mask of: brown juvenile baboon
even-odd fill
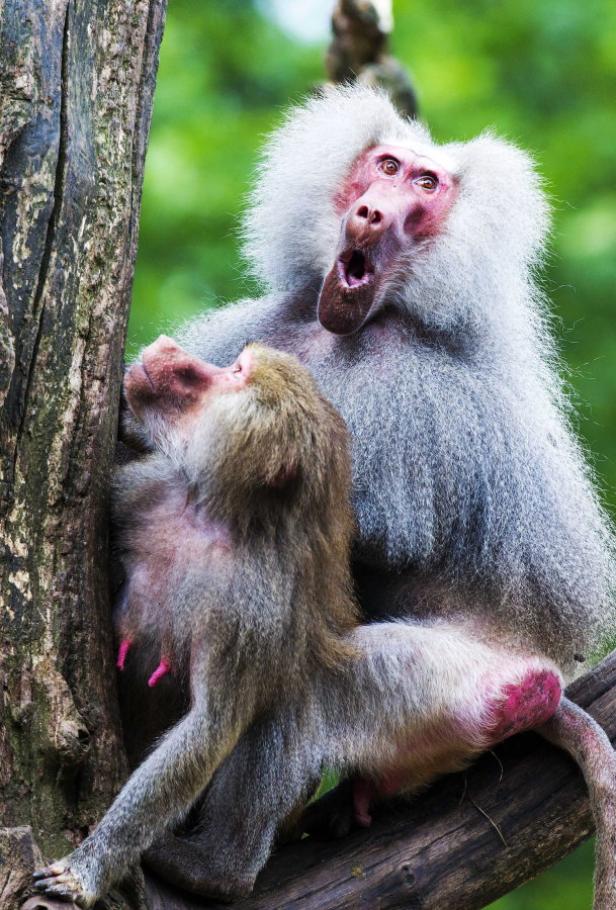
[[[366,775],[355,784],[354,816],[367,825],[372,796],[420,786],[439,773],[455,769],[503,737],[549,720],[559,709],[562,678],[553,661],[482,640],[453,621],[379,623],[358,627],[350,587],[350,466],[345,425],[292,356],[254,345],[246,347],[232,366],[218,369],[188,354],[171,340],[161,336],[126,373],[124,390],[133,415],[153,453],[118,470],[115,487],[115,517],[127,578],[118,620],[122,662],[132,656],[127,644],[146,654],[157,652],[160,663],[188,678],[192,700],[187,714],[134,773],[95,831],[70,855],[35,874],[38,890],[90,907],[164,829],[182,818],[223,760],[237,747],[246,760],[244,772],[251,776],[255,759],[267,765],[245,815],[257,824],[249,832],[257,852],[232,880],[209,881],[209,891],[225,897],[249,890],[280,826],[300,808],[326,766]],[[443,677],[442,658],[455,691],[440,683],[431,702],[425,700],[426,668]],[[252,746],[248,755],[238,742],[244,734]]]
[[[350,645],[342,638],[355,622],[348,558],[352,530],[349,457],[345,424],[319,392],[307,371],[292,356],[255,345],[246,347],[231,367],[216,368],[186,353],[170,339],[161,336],[125,375],[125,393],[131,413],[153,453],[118,470],[115,482],[115,515],[127,577],[120,620],[121,635],[138,650],[157,651],[162,660],[189,678],[191,708],[133,774],[95,831],[71,854],[35,876],[38,890],[90,907],[166,826],[180,819],[255,718],[270,722],[286,705],[305,703],[305,685],[319,667],[332,669],[350,658]],[[305,777],[298,803],[316,782]],[[132,659],[125,645],[121,657]]]

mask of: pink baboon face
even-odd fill
[[[212,365],[186,352],[173,339],[161,335],[156,341],[143,350],[140,360],[129,367],[124,378],[124,388],[129,407],[137,418],[144,420],[153,415],[159,415],[167,421],[175,422],[185,416],[193,415],[207,406],[209,400],[220,394],[237,392],[247,386],[253,367],[253,353],[246,348],[232,365],[222,368]]]
[[[324,328],[336,334],[349,334],[358,330],[370,317],[389,280],[394,274],[401,255],[413,249],[417,242],[440,233],[456,195],[457,185],[453,175],[431,159],[400,146],[379,145],[366,151],[356,160],[347,179],[334,199],[334,204],[341,217],[341,236],[334,263],[323,284],[318,305],[318,318]]]

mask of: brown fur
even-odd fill
[[[278,735],[285,730],[284,712],[291,703],[299,719],[309,711],[308,682],[319,666],[325,672],[344,666],[355,652],[349,632],[357,622],[349,569],[349,551],[354,526],[350,504],[350,457],[345,423],[318,390],[308,371],[292,356],[257,345],[250,346],[230,368],[219,369],[188,355],[172,341],[161,336],[126,374],[125,391],[133,417],[153,451],[141,460],[118,469],[114,498],[118,540],[127,575],[118,621],[120,636],[134,638],[134,654],[150,661],[157,650],[176,674],[190,679],[191,704],[188,712],[135,771],[97,828],[71,855],[37,874],[37,889],[90,907],[166,827],[182,817],[248,728],[269,721]],[[302,778],[296,804],[308,797],[313,780]]]

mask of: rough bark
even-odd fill
[[[393,27],[392,0],[337,0],[332,15],[332,40],[326,56],[325,64],[330,79],[334,82],[359,82],[384,89],[402,114],[415,118],[418,113],[417,97],[411,80],[405,67],[389,53],[389,35]]]
[[[165,0],[0,0],[0,433],[0,628],[1,632],[0,775],[0,906],[13,908],[21,889],[12,887],[38,846],[47,859],[65,854],[100,817],[120,785],[126,770],[114,684],[107,579],[107,487],[112,465],[125,334],[136,245],[142,177]],[[2,850],[10,842],[21,847]]]
[[[260,877],[252,897],[234,904],[234,910],[360,910],[409,910],[414,907],[423,910],[478,910],[557,862],[593,832],[585,784],[576,766],[566,755],[532,734],[515,738],[484,757],[468,771],[441,780],[410,804],[383,811],[371,828],[338,841],[321,843],[308,840],[280,849]],[[568,694],[600,721],[612,740],[616,739],[616,652],[593,671],[570,687]],[[149,910],[221,910],[225,905],[180,897],[152,878],[148,882]]]

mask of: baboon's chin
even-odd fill
[[[317,304],[317,317],[322,326],[330,332],[340,335],[350,334],[359,330],[368,318],[374,302],[379,282],[374,271],[363,268],[361,264],[352,260],[348,262],[338,259],[324,280]]]

